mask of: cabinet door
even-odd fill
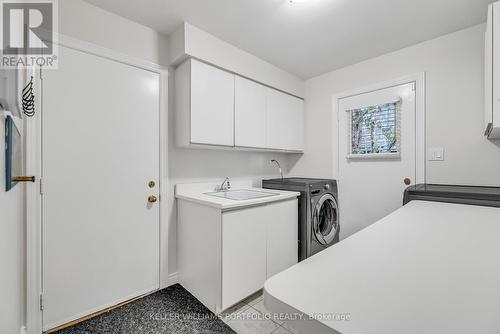
[[[304,119],[304,101],[298,98],[288,96],[288,101],[290,122],[290,126],[292,130],[291,138],[289,144],[289,149],[295,151],[304,151],[304,126],[305,128]]]
[[[191,103],[190,137],[191,143],[228,146],[234,146],[234,75],[193,59],[191,61],[191,95],[190,99]]]
[[[493,123],[493,79],[493,5],[489,5],[488,9],[487,22],[485,36],[485,77],[484,92],[485,102],[484,106],[485,110],[485,130],[489,130]]]
[[[296,199],[288,201],[273,203],[266,206],[268,224],[267,225],[267,276],[268,278],[290,267],[298,262],[298,201]]]
[[[236,76],[235,81],[235,145],[241,147],[266,148],[266,87],[252,81]]]
[[[493,7],[493,29],[492,33],[493,37],[493,55],[492,53],[493,61],[492,65],[493,69],[493,104],[492,119],[493,127],[496,128],[500,127],[500,69],[498,65],[500,64],[500,4],[494,2]]]
[[[266,278],[266,217],[267,209],[260,207],[249,208],[235,211],[223,212],[222,225],[222,308],[223,310],[262,288]]]
[[[267,102],[267,147],[273,149],[299,151],[303,151],[304,133],[304,119],[303,100],[272,89],[268,89]]]

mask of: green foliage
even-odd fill
[[[351,132],[352,154],[397,153],[397,130],[396,123],[398,103],[389,103],[381,105],[367,107],[351,110]]]

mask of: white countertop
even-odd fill
[[[275,196],[271,196],[245,200],[234,200],[207,195],[205,193],[214,191],[216,183],[177,184],[175,187],[175,195],[177,199],[185,200],[217,208],[223,210],[234,209],[286,200],[298,197],[300,193],[296,192],[259,188],[253,186],[251,181],[237,181],[235,182],[231,182],[232,185],[231,190],[250,190],[276,194]]]
[[[308,316],[320,314],[324,315],[323,319],[296,322],[297,327],[307,333],[377,334],[446,333],[500,333],[500,208],[484,207],[432,202],[413,201],[376,223],[318,254],[270,278],[264,285],[265,305],[273,312],[294,312]],[[350,316],[349,322],[326,318],[333,313]]]

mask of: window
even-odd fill
[[[396,158],[400,156],[400,118],[399,113],[401,105],[401,100],[395,102],[349,110],[350,132],[350,137],[348,142],[350,143],[349,158]]]

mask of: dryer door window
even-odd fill
[[[324,245],[328,245],[332,243],[336,236],[338,231],[338,210],[337,203],[333,195],[329,194],[324,194],[315,206],[314,210],[313,221],[313,231],[318,242]]]

